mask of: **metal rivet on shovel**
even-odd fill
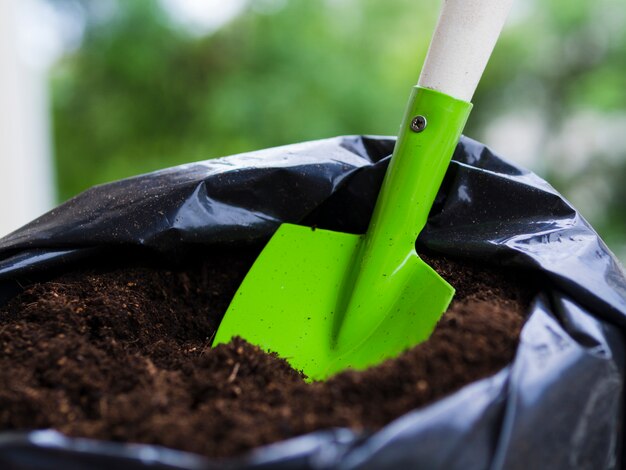
[[[413,131],[417,133],[421,132],[425,129],[427,125],[427,121],[425,117],[421,115],[418,115],[411,120],[410,126]]]

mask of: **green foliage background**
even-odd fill
[[[211,35],[197,36],[173,21],[155,0],[114,1],[113,15],[101,16],[91,0],[78,2],[86,20],[82,45],[55,65],[52,78],[54,138],[60,200],[64,200],[93,185],[169,166],[278,145],[345,134],[395,134],[409,89],[417,78],[440,6],[430,0],[289,0],[283,1],[249,0],[243,14]],[[592,147],[595,153],[571,170],[567,146],[555,145],[551,136],[562,134],[570,117],[587,111],[607,122],[626,122],[626,0],[517,0],[526,4],[506,29],[473,101],[477,104],[465,134],[481,140],[490,124],[501,115],[529,112],[541,119],[546,144],[537,151],[535,169],[575,202],[615,250],[626,258],[626,143]],[[592,137],[599,129],[585,129]],[[60,5],[71,0],[50,0]]]

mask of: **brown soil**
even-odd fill
[[[385,363],[364,372],[345,372],[323,383],[307,384],[287,363],[239,339],[211,350],[210,340],[229,301],[256,254],[256,250],[221,251],[207,254],[182,270],[136,266],[122,269],[106,268],[75,273],[29,287],[0,310],[0,430],[55,428],[70,435],[110,440],[159,444],[215,457],[235,456],[252,448],[319,429],[340,426],[373,431],[410,410],[423,406],[505,366],[513,357],[527,306],[534,292],[526,281],[509,273],[475,267],[442,258],[425,258],[457,288],[457,295],[430,340]]]

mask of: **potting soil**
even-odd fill
[[[372,432],[409,411],[428,404],[506,366],[514,356],[525,314],[536,289],[522,274],[486,268],[444,258],[422,255],[458,292],[430,340],[385,363],[363,372],[347,371],[324,382],[309,384],[283,360],[239,339],[213,349],[210,342],[231,298],[260,249],[211,250],[184,268],[168,266],[103,266],[66,274],[48,282],[32,285],[0,310],[0,430],[55,428],[69,435],[117,441],[158,444],[214,457],[237,456],[255,447],[320,429],[342,426]]]

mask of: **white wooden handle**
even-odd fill
[[[461,100],[470,101],[478,84],[504,24],[513,0],[443,0],[442,9],[418,83],[419,86],[439,91]]]

